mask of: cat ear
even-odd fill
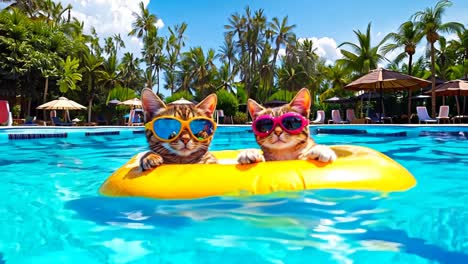
[[[265,108],[259,104],[254,100],[249,98],[247,102],[247,104],[248,110],[253,121],[254,120],[258,117],[259,112],[263,111]]]
[[[308,118],[310,110],[311,102],[311,96],[307,88],[302,88],[296,95],[289,104],[291,108],[295,111]]]
[[[216,108],[217,102],[217,98],[216,94],[211,94],[206,97],[206,98],[196,105],[196,108],[202,110],[204,114],[208,117],[212,118],[213,116],[213,114]]]
[[[162,100],[150,89],[146,88],[145,87],[142,91],[141,95],[142,101],[142,105],[145,115],[145,122],[148,122],[154,118],[161,110],[166,108],[166,106]]]

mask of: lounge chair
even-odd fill
[[[439,124],[442,119],[442,121],[450,123],[449,110],[449,106],[445,105],[441,105],[439,110],[439,114],[436,118]]]
[[[0,124],[5,124],[8,126],[12,126],[13,121],[12,114],[11,114],[8,101],[2,100],[0,102]]]
[[[365,118],[367,122],[374,123],[383,123],[386,121],[390,122],[388,123],[393,123],[393,121],[392,117],[386,116],[383,114],[377,113],[373,111],[370,111],[369,115],[366,117]]]
[[[36,119],[36,116],[33,117],[27,117],[24,124],[22,125],[29,126],[36,126],[39,124],[35,123]]]
[[[325,112],[322,110],[318,110],[317,113],[316,119],[312,121],[310,121],[310,124],[324,124],[325,120]]]
[[[349,123],[351,123],[355,120],[356,120],[354,109],[346,109],[346,118]]]
[[[51,118],[53,125],[58,126],[71,126],[74,124],[66,122],[62,122],[58,117],[51,117]]]
[[[219,124],[224,124],[224,120],[225,116],[224,117],[224,112],[221,108],[220,110],[216,110],[215,112],[216,116],[216,122]]]
[[[135,110],[131,110],[127,117],[127,115],[125,115],[126,119],[128,116],[128,120],[126,124],[128,126],[140,126],[144,125],[143,114],[143,110],[141,109],[133,109]]]
[[[134,126],[143,126],[144,124],[143,119],[139,114],[135,114],[133,118],[132,123],[131,125]]]
[[[420,122],[431,123],[436,123],[437,121],[436,119],[432,119],[428,114],[427,109],[425,106],[419,106],[416,108],[419,121],[420,125],[422,123]]]
[[[341,119],[341,116],[339,110],[332,110],[332,119],[334,124],[346,124],[350,122]]]

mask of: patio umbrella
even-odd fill
[[[380,95],[376,93],[370,92],[366,92],[351,98],[355,101],[362,100],[373,100],[380,99]]]
[[[86,107],[64,97],[60,97],[56,100],[54,100],[41,105],[36,108],[36,109],[57,110],[77,110],[86,109]]]
[[[167,104],[194,104],[194,103],[190,101],[183,98],[181,98],[177,100],[170,103]]]
[[[342,98],[335,96],[324,100],[323,102],[330,103],[346,103],[350,102],[350,98]]]
[[[458,98],[460,96],[468,96],[468,81],[462,80],[451,80],[453,81],[448,81],[436,87],[435,94],[441,96],[455,96],[456,100],[457,108],[458,115],[460,115],[460,108]],[[429,93],[432,91],[429,91],[425,93]],[[464,107],[465,109],[465,104]]]
[[[410,97],[410,98],[414,100],[423,99],[431,98],[431,96],[427,95],[417,95]]]
[[[112,104],[118,104],[122,102],[117,99],[112,99],[114,100],[111,100],[107,103]]]
[[[72,100],[70,100],[65,97],[60,97],[56,100],[54,100],[41,105],[36,108],[37,109],[50,110],[65,110],[64,113],[64,120],[66,121],[69,116],[68,111],[71,110],[79,110],[86,109],[86,107],[80,104],[79,104]]]
[[[142,104],[141,100],[137,98],[132,98],[134,99],[131,99],[118,103],[118,105],[124,105],[133,106],[135,107],[140,106],[141,108]]]
[[[383,90],[408,90],[410,97],[412,90],[427,86],[430,82],[419,78],[408,75],[398,72],[380,68],[371,71],[367,74],[361,77],[356,80],[345,86],[345,89],[356,90],[379,90],[380,94],[380,111],[383,115]],[[408,100],[408,116],[412,115],[411,114],[411,100]]]

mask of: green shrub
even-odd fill
[[[21,111],[21,106],[17,104],[16,106],[15,104],[12,108],[12,110],[11,110],[14,117],[19,118]]]
[[[247,99],[247,94],[243,84],[239,83],[240,84],[236,84],[236,96],[239,103],[240,104],[246,104],[248,97]]]
[[[170,103],[180,99],[183,98],[190,101],[191,100],[194,98],[192,94],[191,94],[187,91],[181,91],[177,92],[172,95],[167,97],[165,101],[167,102],[165,103]]]
[[[238,103],[237,99],[235,95],[230,93],[225,90],[221,90],[217,92],[216,93],[218,102],[217,103],[217,109],[221,109],[224,111],[224,115],[227,116],[234,116],[237,111],[238,107]]]
[[[236,112],[233,118],[233,122],[236,124],[245,124],[247,122],[248,118],[247,119],[247,114],[243,112]]]
[[[272,94],[267,100],[268,101],[278,100],[282,101],[286,101],[288,102],[292,100],[296,94],[296,92],[293,92],[285,90],[278,90],[278,91]]]

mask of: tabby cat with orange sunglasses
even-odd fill
[[[215,94],[211,94],[198,104],[170,104],[166,105],[152,90],[145,88],[142,92],[142,104],[145,115],[145,131],[150,150],[140,158],[140,166],[142,170],[148,170],[164,164],[202,164],[217,163],[216,159],[208,150],[216,128],[216,124],[212,118],[217,102],[217,98]]]

